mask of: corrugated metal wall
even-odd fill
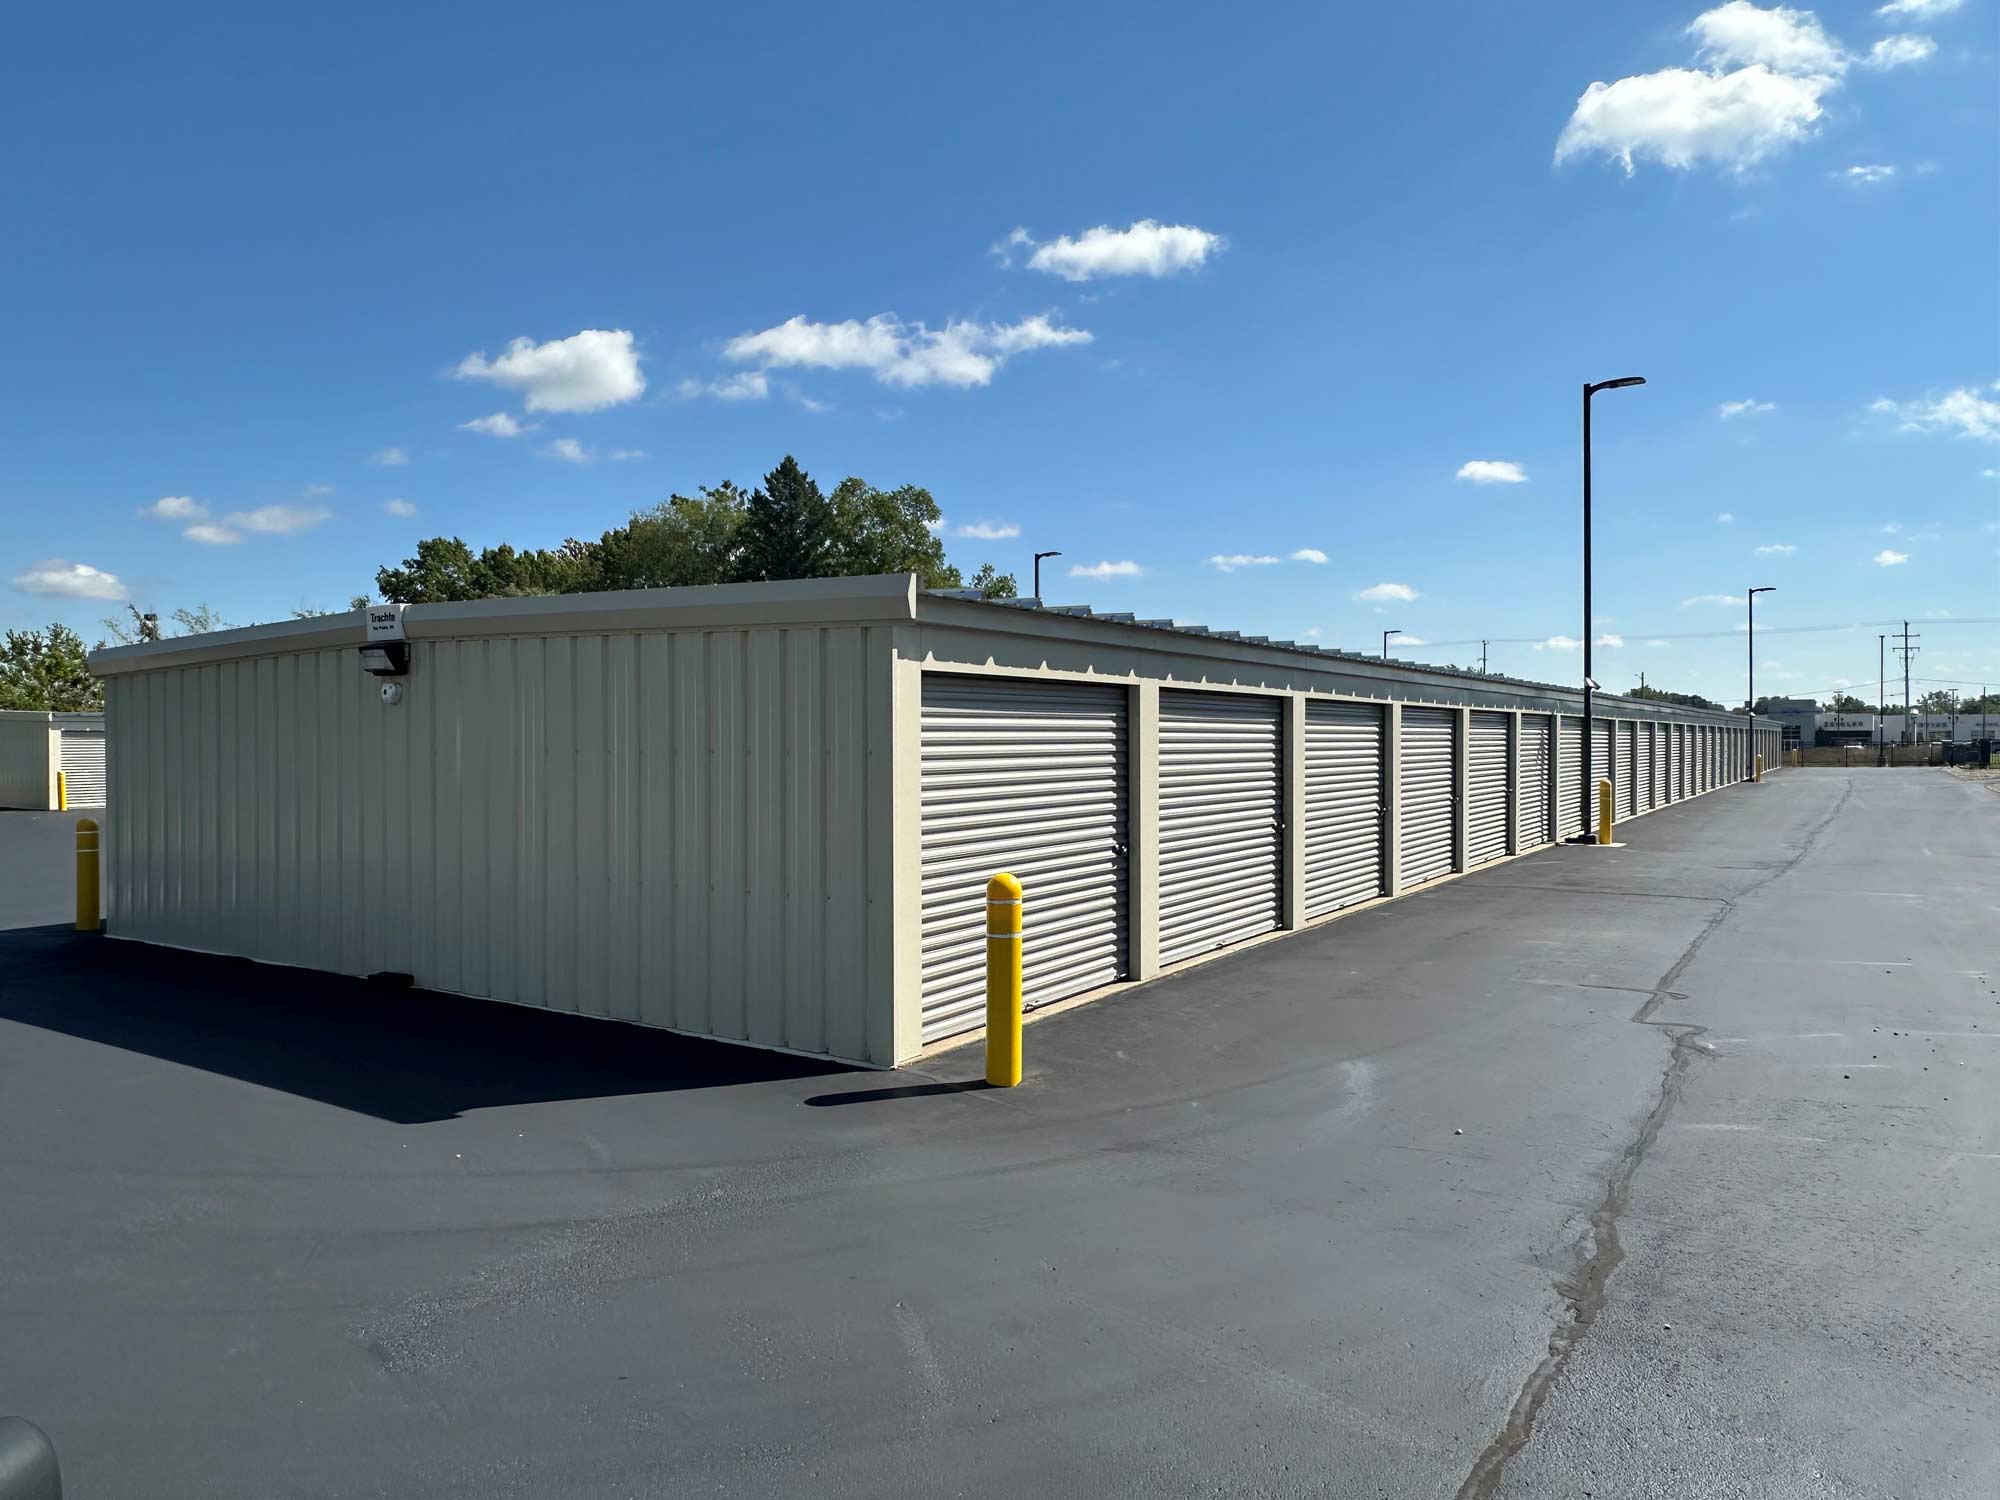
[[[422,986],[859,1060],[893,1061],[886,1003],[871,1022],[871,997],[890,993],[890,925],[870,913],[875,806],[867,768],[871,745],[888,754],[887,672],[869,671],[867,626],[416,641],[402,704],[387,707],[349,648],[243,658],[108,678],[112,748],[108,922],[118,936],[348,973],[407,972]]]
[[[1161,959],[1169,963],[1276,929],[1281,923],[1281,854],[1284,801],[1282,700],[1274,696],[1161,691],[1159,737]]]
[[[1551,842],[1553,828],[1552,781],[1554,766],[1554,728],[1551,716],[1542,714],[1522,714],[1520,722],[1519,783],[1516,788],[1516,820],[1518,832],[1518,848],[1524,851]]]
[[[1385,843],[1384,712],[1381,706],[1309,699],[1305,711],[1305,748],[1304,909],[1309,918],[1382,896]]]
[[[0,808],[47,810],[54,807],[54,777],[59,749],[49,713],[21,710],[0,710]]]
[[[1507,856],[1509,843],[1510,737],[1512,714],[1473,711],[1470,720],[1466,864],[1469,868]]]
[[[1588,825],[1584,809],[1583,770],[1584,739],[1582,719],[1578,716],[1565,715],[1560,717],[1559,738],[1559,780],[1557,806],[1559,838],[1566,839],[1581,835]]]
[[[1456,781],[1458,715],[1456,710],[1410,707],[1402,712],[1400,802],[1400,882],[1410,886],[1447,875],[1454,869],[1457,806]]]

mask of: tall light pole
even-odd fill
[[[1034,552],[1033,563],[1033,597],[1038,605],[1042,597],[1040,586],[1040,569],[1043,558],[1057,557],[1063,555],[1059,550],[1051,550]]]
[[[1886,634],[1878,634],[1878,691],[1877,724],[1878,767],[1882,762],[1885,754],[1885,731],[1883,698],[1886,690],[1886,670],[1885,666]]]
[[[1583,629],[1582,638],[1584,693],[1582,819],[1585,831],[1578,842],[1595,843],[1593,808],[1595,794],[1594,755],[1594,694],[1597,686],[1593,677],[1592,648],[1592,491],[1591,398],[1599,391],[1644,385],[1644,377],[1632,376],[1583,385],[1582,427],[1583,573]]]
[[[1406,633],[1398,629],[1390,629],[1382,631],[1382,643],[1381,656],[1384,661],[1389,660],[1389,639],[1392,635]]]
[[[1746,702],[1746,727],[1749,735],[1746,744],[1746,756],[1754,754],[1755,732],[1754,687],[1754,601],[1757,594],[1776,591],[1775,586],[1748,588],[1746,595],[1748,610],[1748,648]],[[1750,779],[1751,765],[1747,762],[1741,769],[1745,780]]]

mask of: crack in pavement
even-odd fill
[[[1832,809],[1807,834],[1793,855],[1733,897],[1713,897],[1718,906],[1629,1020],[1657,1028],[1670,1039],[1670,1051],[1656,1100],[1608,1172],[1603,1193],[1591,1214],[1576,1268],[1555,1284],[1570,1314],[1550,1335],[1548,1350],[1523,1383],[1500,1430],[1482,1451],[1457,1492],[1457,1500],[1483,1500],[1495,1493],[1506,1463],[1532,1440],[1537,1416],[1558,1379],[1608,1301],[1608,1282],[1624,1258],[1619,1226],[1637,1172],[1679,1100],[1696,1056],[1715,1055],[1712,1046],[1698,1040],[1708,1029],[1696,1024],[1655,1021],[1652,1016],[1670,998],[1687,998],[1675,986],[1707,942],[1735,913],[1739,902],[1797,868],[1844,809],[1854,789],[1850,779]]]

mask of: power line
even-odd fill
[[[1440,647],[1488,645],[1543,645],[1552,640],[1570,638],[1559,635],[1513,638],[1472,638],[1449,640],[1426,640],[1420,645],[1391,644],[1391,651],[1412,651]],[[1630,629],[1618,633],[1628,645],[1635,639],[1661,640],[1735,639],[1746,633],[1740,628],[1710,631],[1678,632]],[[1764,635],[1785,634],[1823,633],[1883,626],[1907,626],[1908,622],[1899,620],[1866,620],[1840,623],[1764,627]],[[2000,617],[1932,618],[1923,622],[1929,627],[2000,625]]]

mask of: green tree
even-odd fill
[[[457,536],[420,539],[415,557],[406,558],[400,568],[383,567],[376,574],[377,591],[384,602],[423,603],[576,592],[598,587],[597,544],[568,539],[560,549],[517,550],[507,543],[476,553]]]
[[[0,709],[20,709],[47,712],[99,712],[104,706],[103,686],[89,671],[85,645],[76,630],[55,622],[42,631],[7,631],[0,647]]]
[[[741,547],[736,575],[741,582],[828,576],[834,547],[832,508],[818,486],[788,454],[765,478],[763,485],[750,496],[741,532]]]
[[[1851,693],[1843,692],[1834,692],[1821,707],[1821,711],[1836,714],[1861,714],[1874,712],[1873,707]]]
[[[599,587],[613,589],[687,586],[730,582],[737,576],[742,529],[748,508],[748,494],[726,480],[714,487],[701,487],[696,497],[676,495],[651,509],[635,513],[628,525],[606,532],[598,544]]]
[[[991,562],[983,563],[973,577],[970,586],[979,589],[983,597],[990,600],[1011,599],[1019,597],[1017,581],[1011,573],[999,573]]]
[[[233,628],[212,605],[202,602],[191,608],[175,608],[168,617],[172,628],[161,628],[161,636],[183,637]],[[104,618],[101,623],[118,644],[134,644],[146,638],[148,617],[134,605],[127,604],[125,615]]]
[[[1917,712],[1926,715],[1947,715],[1952,712],[1957,701],[1956,697],[1950,689],[1935,689],[1921,695],[1917,701]]]
[[[829,499],[833,527],[828,572],[839,577],[916,572],[922,588],[958,587],[962,574],[947,561],[938,529],[943,517],[929,490],[908,484],[893,490],[878,490],[856,476],[843,480]]]

